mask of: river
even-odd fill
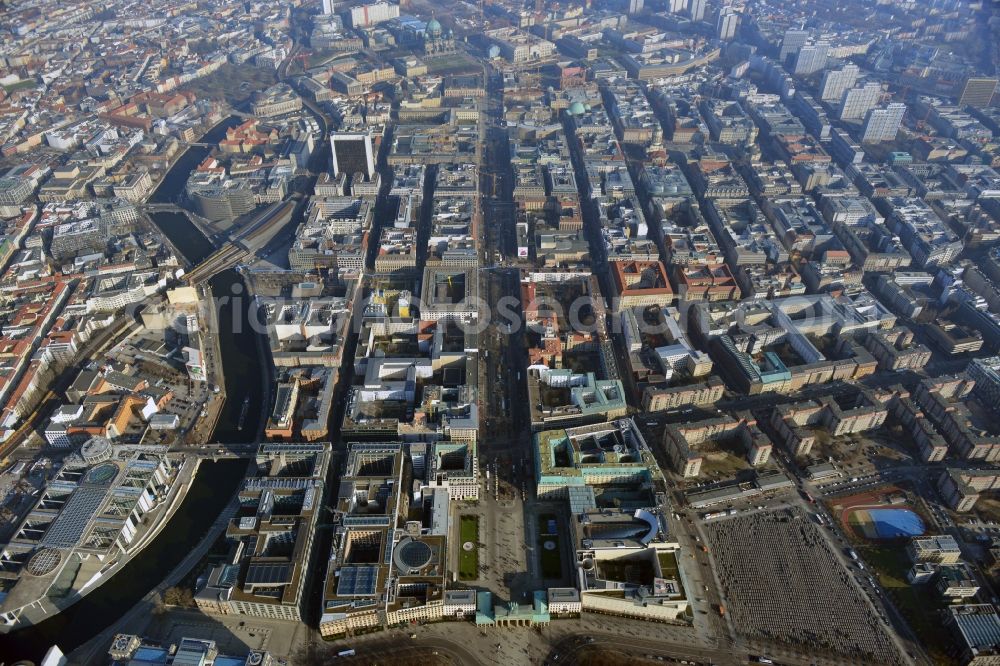
[[[19,658],[39,662],[51,645],[57,644],[64,653],[69,653],[102,631],[142,598],[191,552],[226,505],[245,473],[247,462],[236,460],[203,462],[182,504],[159,535],[107,582],[65,610],[37,625],[0,636],[0,662],[11,663]],[[259,372],[260,363],[256,335],[247,323],[251,304],[239,274],[231,270],[218,275],[210,281],[213,296],[220,302],[218,335],[222,354],[227,400],[213,434],[213,441],[228,443],[253,441],[261,413],[262,385]],[[215,249],[184,215],[176,213],[155,213],[150,217],[190,263],[197,263]],[[177,160],[154,193],[151,202],[162,203],[174,202],[182,190],[189,174],[210,151],[205,147],[192,147]],[[228,118],[206,134],[202,141],[217,142],[228,128],[239,122],[239,118]]]
[[[192,146],[177,159],[149,199],[149,203],[175,203],[183,190],[189,175],[211,152],[209,148],[204,146]],[[229,116],[209,130],[197,143],[216,143],[225,137],[225,133],[229,128],[237,126],[241,121],[237,116]]]
[[[230,269],[219,274],[210,281],[211,290],[217,304],[220,343],[225,379],[227,399],[213,436],[214,441],[225,443],[240,443],[254,441],[259,423],[262,388],[260,376],[260,362],[256,334],[248,325],[252,300],[248,298],[242,277],[234,270]],[[154,213],[150,216],[181,254],[194,264],[211,254],[214,248],[204,236],[182,213]],[[244,403],[250,405],[243,418]]]

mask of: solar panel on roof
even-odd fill
[[[219,577],[219,586],[233,585],[237,582],[239,571],[239,567],[235,565],[226,565]]]
[[[248,567],[246,579],[246,584],[259,585],[269,585],[288,584],[291,580],[292,564],[283,563],[281,564],[252,564]]]
[[[139,647],[130,663],[137,664],[166,664],[169,654],[166,649],[155,647]]]
[[[83,486],[76,491],[65,504],[63,509],[53,522],[41,541],[43,545],[55,548],[68,548],[75,547],[97,513],[107,494],[107,489],[103,487]]]
[[[213,666],[245,666],[245,664],[250,663],[247,659],[219,656],[214,660]]]
[[[374,595],[376,587],[378,568],[373,566],[353,566],[341,568],[337,591],[338,596],[357,596]]]
[[[200,666],[205,663],[206,654],[206,650],[195,647],[190,649],[179,649],[172,662],[172,666]]]

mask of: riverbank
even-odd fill
[[[153,190],[146,203],[154,204],[175,203],[186,184],[188,176],[210,153],[210,149],[205,146],[187,146],[173,161]],[[238,125],[242,120],[236,116],[228,116],[210,128],[198,141],[198,143],[216,143],[224,137],[227,130]]]
[[[205,349],[205,366],[207,381],[217,388],[219,392],[206,408],[206,414],[196,426],[196,437],[208,433],[214,433],[218,427],[218,423],[227,399],[227,391],[219,337],[211,333],[218,330],[217,308],[215,299],[208,290],[198,286],[200,293],[199,305],[204,308],[201,321],[208,324],[202,332],[202,340],[208,342]],[[207,436],[197,440],[207,443],[212,437]]]
[[[116,623],[122,615],[122,609],[131,607],[156,588],[157,584],[148,581],[163,581],[163,571],[173,571],[188,558],[233,496],[245,474],[246,460],[224,460],[219,462],[202,461],[186,495],[171,518],[152,542],[127,563],[112,577],[68,608],[36,625],[20,629],[0,637],[0,655],[11,662],[21,659],[39,662],[51,645],[58,645],[64,652],[69,653]]]
[[[107,569],[103,568],[77,591],[67,597],[57,600],[50,600],[52,607],[33,606],[25,609],[21,620],[29,625],[37,625],[73,606],[108,582],[134,558],[138,556],[163,530],[175,513],[185,497],[201,461],[197,458],[186,458],[178,469],[167,496],[159,505],[145,516],[152,517],[153,523],[139,535],[138,539]]]
[[[212,437],[213,441],[224,444],[257,442],[261,422],[267,415],[263,406],[266,400],[266,392],[258,374],[261,368],[267,365],[261,356],[260,337],[249,323],[253,301],[240,275],[231,269],[213,276],[203,298],[211,298],[213,323],[219,358],[216,364],[225,379],[225,398],[220,404]],[[215,250],[212,244],[191,222],[187,216],[174,212],[150,213],[151,220],[191,264],[198,264]],[[245,402],[250,404],[255,418],[241,422],[240,413]]]
[[[150,543],[111,575],[70,606],[40,623],[0,636],[0,653],[4,661],[29,660],[38,663],[53,644],[66,653],[111,632],[131,618],[147,619],[152,603],[166,587],[176,583],[200,560],[199,549],[206,551],[228,522],[223,514],[245,476],[246,460],[200,461],[184,496],[173,499],[173,513]],[[226,271],[210,281],[214,337],[219,356],[216,361],[229,399],[214,401],[219,405],[211,437],[215,442],[254,442],[257,424],[245,430],[236,426],[241,404],[246,399],[258,407],[261,403],[263,383],[250,377],[261,365],[255,332],[248,324],[250,305],[241,277],[233,271]],[[184,214],[162,212],[150,214],[150,219],[189,264],[197,264],[214,250],[212,245]],[[197,153],[205,148],[190,149],[174,163],[153,196],[175,198],[181,192],[189,174],[204,158]],[[221,122],[202,140],[211,141],[213,132],[223,137],[228,121]],[[263,417],[265,410],[255,407],[254,413]]]
[[[91,638],[67,655],[67,663],[81,666],[85,666],[103,661],[106,657],[105,653],[114,635],[120,633],[130,633],[141,634],[158,607],[160,598],[164,591],[180,582],[187,574],[207,553],[215,541],[222,533],[238,510],[238,503],[234,495],[194,548],[150,591],[124,614],[101,632]]]

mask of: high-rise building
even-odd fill
[[[739,15],[727,7],[720,12],[717,24],[717,34],[719,39],[724,40],[728,40],[734,38],[739,24]]]
[[[628,0],[628,15],[636,14],[642,11],[644,7],[644,0]]]
[[[674,14],[679,14],[687,10],[688,4],[687,0],[669,0],[669,11]]]
[[[862,143],[875,143],[894,140],[897,134],[906,110],[906,105],[898,102],[889,104],[885,109],[873,109],[868,112],[865,122],[863,134]]]
[[[810,34],[808,30],[794,29],[790,29],[785,32],[781,45],[779,56],[779,61],[783,64],[787,63],[787,60],[790,55],[795,55],[808,41]]]
[[[858,120],[864,118],[866,114],[878,104],[883,92],[880,84],[875,82],[869,82],[864,87],[847,90],[841,99],[838,118],[842,120]]]
[[[690,0],[689,6],[691,19],[694,21],[703,21],[706,11],[706,0]]]
[[[998,78],[974,77],[970,77],[966,82],[962,93],[959,100],[959,106],[970,106],[978,108],[984,108],[990,105],[996,91],[998,83]]]
[[[331,15],[337,13],[337,4],[336,0],[322,0],[323,14],[327,15]]]
[[[379,2],[372,4],[366,4],[352,7],[346,16],[351,28],[367,27],[399,17],[400,13],[399,5],[386,2]]]
[[[334,176],[344,173],[350,176],[360,172],[369,180],[374,174],[375,170],[374,157],[371,137],[370,133],[346,133],[334,132],[330,136],[331,143],[333,170]]]
[[[829,43],[821,40],[811,44],[806,44],[800,48],[795,59],[794,75],[805,76],[821,71],[825,68],[827,60],[829,47]]]
[[[821,93],[820,97],[822,101],[837,102],[841,100],[845,92],[854,87],[860,71],[857,65],[852,64],[848,64],[838,70],[829,70],[824,73],[820,88]]]

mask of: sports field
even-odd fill
[[[888,508],[856,508],[849,511],[847,521],[856,534],[872,540],[892,539],[906,537],[920,536],[927,532],[922,519],[910,509],[898,507]]]
[[[825,499],[825,503],[831,513],[838,518],[846,531],[861,540],[875,542],[919,536],[926,533],[925,520],[911,502],[907,491],[897,485],[888,484],[861,493]]]

